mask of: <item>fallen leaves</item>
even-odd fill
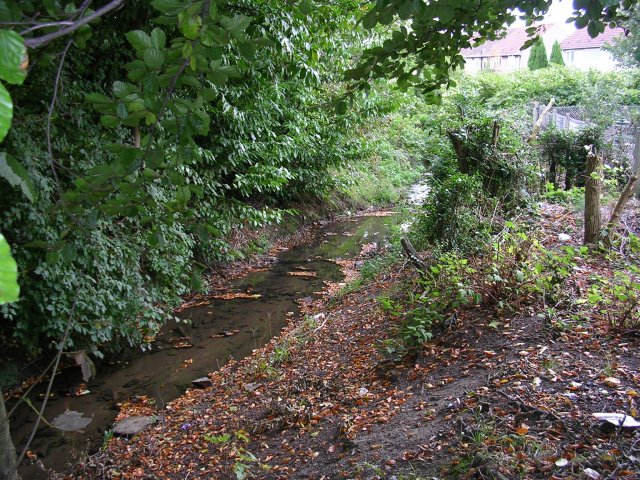
[[[380,343],[392,338],[397,322],[382,314],[374,299],[390,288],[396,288],[408,273],[393,272],[384,278],[376,278],[362,290],[333,299],[329,307],[326,298],[344,287],[344,283],[330,284],[323,300],[309,300],[300,305],[309,322],[289,316],[289,325],[280,336],[242,361],[232,362],[210,376],[213,385],[206,390],[190,390],[167,407],[165,422],[128,443],[118,439],[111,444],[107,458],[125,478],[232,478],[240,445],[257,457],[251,471],[257,478],[369,478],[357,473],[360,465],[372,464],[388,473],[441,466],[446,475],[448,467],[463,465],[466,457],[479,464],[467,465],[467,478],[483,478],[497,471],[503,478],[608,478],[638,475],[638,462],[628,460],[637,429],[616,426],[636,419],[621,412],[605,418],[591,415],[605,410],[636,413],[640,375],[635,357],[638,342],[609,339],[599,324],[554,330],[545,327],[544,321],[529,311],[497,319],[484,317],[482,311],[460,312],[458,328],[441,334],[406,363],[385,364],[379,350]],[[248,441],[215,445],[202,438],[233,434],[240,430],[247,432]],[[354,260],[338,260],[350,280],[359,275]],[[581,264],[577,280],[585,289],[592,267]],[[564,228],[571,221],[554,211],[548,220]],[[363,245],[362,256],[376,255],[378,245]],[[608,418],[617,422],[610,433],[599,428]],[[543,231],[543,238],[556,243],[556,235]],[[290,273],[301,277],[308,273],[303,270]],[[327,327],[317,330],[328,317]]]

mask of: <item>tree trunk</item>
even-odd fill
[[[451,142],[455,152],[458,162],[458,166],[460,173],[464,174],[468,174],[469,170],[468,153],[463,141],[459,136],[457,132],[453,131],[447,131],[447,135]]]
[[[556,169],[557,163],[555,159],[556,158],[552,158],[550,162],[549,170],[547,178],[547,181],[550,183],[557,189],[558,185],[557,184],[557,180]]]
[[[586,165],[585,199],[584,234],[584,244],[597,244],[601,230],[601,218],[600,203],[602,187],[602,169],[603,163],[601,158],[593,152],[588,154]]]
[[[139,126],[135,126],[137,127],[134,127],[134,147],[136,148],[140,148],[141,144],[141,131]]]
[[[3,396],[0,389],[0,480],[18,480],[15,449],[10,435],[9,422],[6,411]]]

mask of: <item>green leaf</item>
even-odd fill
[[[137,111],[130,114],[124,119],[123,118],[122,124],[127,126],[134,127],[138,126],[141,120],[145,118],[147,113],[144,109],[140,111]]]
[[[587,31],[590,37],[593,38],[597,37],[603,30],[604,32],[604,25],[603,23],[596,20],[591,20],[593,21],[590,21],[587,27]]]
[[[203,280],[201,276],[198,272],[192,272],[190,276],[190,280],[191,286],[194,290],[198,291],[202,290],[203,286]]]
[[[101,124],[108,128],[113,128],[117,127],[120,123],[120,119],[117,116],[113,115],[105,115],[101,117]]]
[[[151,39],[148,34],[140,30],[139,30],[129,32],[125,35],[130,44],[137,50],[144,50],[149,48],[153,48],[153,44]]]
[[[151,41],[152,47],[161,50],[165,48],[166,42],[166,36],[163,30],[158,28],[154,28],[151,33]]]
[[[246,43],[241,43],[238,45],[238,49],[243,57],[250,61],[253,61],[255,57],[256,48],[253,44],[244,42]]]
[[[209,15],[210,19],[215,21],[217,19],[218,15],[218,6],[216,2],[212,1],[209,8]]]
[[[266,37],[258,37],[250,40],[252,43],[258,46],[268,47],[272,47],[276,44],[270,39]]]
[[[4,178],[9,184],[15,187],[19,187],[25,196],[32,202],[37,199],[37,192],[27,171],[14,157],[4,152],[0,152],[0,177]]]
[[[454,18],[454,11],[452,7],[448,5],[444,4],[439,4],[437,10],[437,15],[441,23],[446,24],[450,23]]]
[[[576,18],[575,22],[576,28],[580,29],[584,28],[589,22],[589,17],[585,15]]]
[[[176,15],[184,6],[183,2],[179,0],[155,0],[151,2],[152,6],[159,11],[165,14],[169,14]]]
[[[335,109],[338,114],[342,115],[346,114],[348,109],[347,107],[347,103],[345,101],[341,101],[337,103]]]
[[[61,251],[61,256],[64,263],[69,263],[75,259],[76,255],[76,251],[72,244],[68,243],[65,243]]]
[[[13,105],[12,100],[9,93],[0,81],[0,142],[5,138],[8,132],[11,125],[13,113]]]
[[[2,234],[0,232],[0,305],[18,300],[20,289],[17,280],[17,265],[11,254],[10,248],[8,243]]]
[[[126,106],[125,107],[124,103],[118,103],[117,108],[117,114],[120,119],[123,119],[127,117],[128,113]]]
[[[179,16],[179,28],[181,32],[187,39],[194,40],[198,38],[199,32],[202,25],[202,20],[200,16],[196,15],[187,15],[183,11]]]
[[[162,68],[164,61],[164,53],[160,50],[153,48],[149,48],[144,51],[143,55],[143,59],[146,65],[152,70],[159,70]]]
[[[308,0],[302,0],[299,5],[299,10],[301,14],[305,16],[310,15],[313,11],[313,4]]]
[[[157,119],[156,115],[152,112],[147,112],[145,116],[145,122],[147,126],[149,126],[153,124],[157,121]]]
[[[364,28],[367,29],[372,29],[377,23],[378,18],[377,16],[377,12],[374,10],[370,10],[362,19],[362,23]]]
[[[23,38],[12,30],[6,29],[1,29],[0,32],[0,66],[0,78],[8,83],[18,85],[22,84],[26,76],[26,68],[22,67],[23,62],[28,61],[27,53]]]
[[[241,38],[243,33],[248,27],[251,24],[252,18],[241,14],[238,14],[231,17],[222,16],[220,19],[220,25],[231,33],[235,38]]]
[[[398,14],[401,19],[405,20],[409,18],[412,14],[413,12],[413,0],[404,0],[404,2],[399,5],[398,10]]]
[[[115,96],[121,99],[130,94],[138,92],[138,88],[132,84],[120,81],[115,81],[113,84],[112,90]]]
[[[110,98],[105,95],[98,93],[89,93],[91,94],[86,94],[85,97],[87,101],[93,104],[108,104],[112,103],[112,99]]]

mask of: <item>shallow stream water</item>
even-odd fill
[[[218,369],[231,358],[243,358],[278,334],[285,325],[288,316],[298,313],[297,299],[305,299],[322,290],[324,281],[340,281],[342,277],[339,267],[331,260],[352,258],[360,252],[362,245],[373,242],[384,243],[391,224],[396,222],[395,216],[361,216],[349,220],[331,223],[319,228],[312,243],[282,252],[274,265],[267,270],[254,272],[235,282],[226,293],[243,292],[253,298],[215,299],[184,309],[177,316],[186,321],[169,325],[150,351],[124,354],[121,361],[100,367],[95,378],[86,384],[88,395],[76,396],[68,394],[82,382],[80,368],[67,369],[56,377],[52,396],[49,401],[44,416],[49,422],[67,411],[79,412],[88,424],[81,432],[62,432],[41,424],[31,448],[47,469],[63,473],[84,452],[97,450],[102,443],[105,434],[112,426],[118,410],[117,403],[135,396],[145,395],[155,400],[160,409],[191,386],[191,381]],[[19,452],[33,426],[36,417],[30,408],[20,407],[10,420],[15,444]],[[23,479],[47,478],[45,473],[28,466],[22,473]],[[316,276],[291,275],[290,272],[314,272]],[[174,348],[182,339],[192,346],[186,348]],[[39,406],[40,398],[34,404]]]

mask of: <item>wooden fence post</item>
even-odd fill
[[[588,155],[586,165],[585,198],[584,227],[584,244],[597,244],[599,236],[601,232],[601,212],[600,207],[602,187],[602,177],[603,163],[602,158],[597,155],[592,145],[591,150]]]

